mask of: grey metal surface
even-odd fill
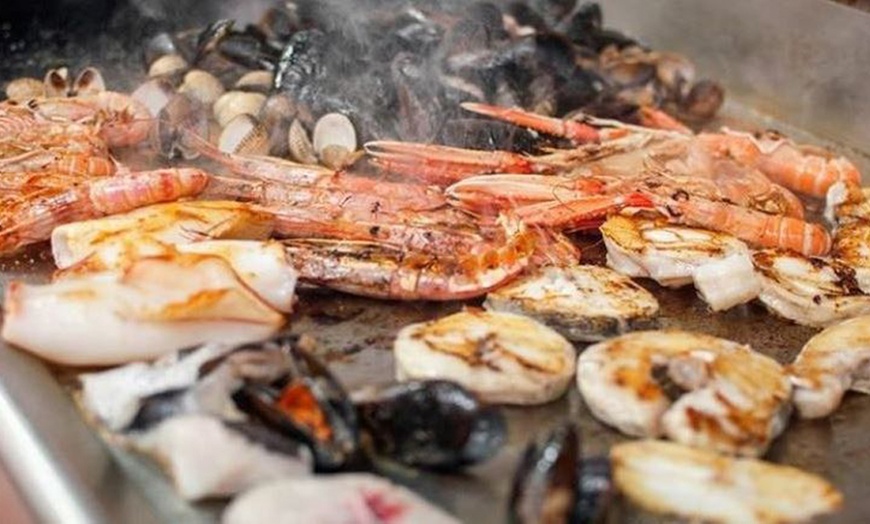
[[[725,80],[732,96],[725,119],[751,120],[764,127],[785,122],[790,132],[796,126],[848,145],[867,148],[870,143],[870,104],[863,103],[864,83],[870,73],[870,16],[819,0],[654,0],[605,0],[606,20],[610,26],[624,28],[657,47],[682,50],[698,61],[706,74]],[[0,345],[0,459],[8,467],[40,520],[47,522],[211,522],[218,517],[220,505],[188,505],[177,498],[157,468],[143,459],[108,447],[84,421],[54,374],[35,358]],[[624,437],[594,421],[573,387],[565,398],[543,407],[507,409],[510,442],[494,460],[459,475],[437,475],[392,468],[388,472],[469,523],[502,522],[512,472],[525,442],[567,416],[581,425],[586,454],[600,454]],[[390,346],[395,332],[406,323],[429,318],[457,308],[461,304],[384,303],[348,297],[311,294],[302,296],[300,312],[292,319],[294,331],[313,333],[325,350],[335,372],[351,388],[364,383],[391,381],[393,373]],[[766,457],[771,460],[796,466],[825,476],[846,493],[846,508],[832,522],[866,523],[870,508],[870,396],[848,395],[842,407],[831,418],[812,422],[794,420]],[[788,362],[814,332],[771,317],[755,304],[712,316],[690,290],[674,291],[648,285],[662,302],[664,325],[692,329],[745,342],[783,362]],[[26,257],[0,265],[0,288],[11,278],[44,279],[48,266],[43,258],[34,264]],[[734,101],[751,103],[752,112]]]

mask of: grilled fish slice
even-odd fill
[[[841,223],[837,228],[833,241],[832,255],[835,259],[855,270],[855,277],[862,290],[870,290],[870,219],[862,218]]]
[[[718,454],[662,441],[647,440],[620,444],[610,449],[614,481],[618,489],[635,504],[649,511],[679,516],[692,521],[743,524],[764,524],[806,522],[818,516],[838,511],[843,502],[842,494],[832,485],[821,478],[792,467],[776,465],[753,459],[724,457]]]
[[[597,341],[635,329],[648,329],[655,326],[655,318],[660,307],[654,296],[629,278],[606,268],[589,265],[578,265],[569,267],[546,267],[488,294],[484,306],[487,310],[517,313],[531,317],[551,327],[572,341]]]
[[[807,418],[816,418],[828,416],[839,406],[846,391],[853,390],[870,394],[870,316],[860,316],[829,327],[809,340],[793,363],[786,369],[791,376],[794,389],[794,404],[801,416]]]
[[[722,259],[730,255],[749,253],[748,247],[741,241],[729,235],[694,228],[671,225],[648,219],[616,215],[608,219],[600,228],[607,251],[607,265],[618,272],[631,277],[648,277],[666,287],[678,287],[692,283],[695,270],[704,264]]]
[[[409,490],[372,474],[342,474],[304,479],[289,479],[264,485],[248,492],[233,501],[224,513],[221,520],[223,524],[258,524],[267,522],[277,524],[315,523],[320,524],[379,523],[400,524],[459,524],[458,520],[430,504]]]
[[[565,391],[575,370],[575,351],[571,343],[551,329],[527,317],[508,313],[480,311],[464,311],[434,321],[409,325],[399,331],[394,344],[396,375],[399,380],[424,379],[443,379],[455,381],[479,395],[486,402],[526,405],[545,403],[561,396]]]
[[[597,418],[629,435],[651,437],[662,435],[681,443],[722,452],[753,456],[763,454],[773,439],[784,429],[789,414],[791,389],[788,377],[778,363],[744,345],[711,336],[681,331],[648,331],[632,333],[590,346],[579,356],[577,371],[578,386],[587,405]],[[656,377],[656,371],[663,371],[671,381],[686,393],[673,403]]]
[[[753,254],[753,262],[762,282],[762,289],[759,298],[769,310],[785,318],[806,326],[824,327],[848,318],[870,313],[870,295],[861,286],[853,268],[836,259],[807,258],[797,254],[772,250],[762,250]]]

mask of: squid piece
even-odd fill
[[[464,311],[434,321],[409,325],[399,331],[394,344],[397,378],[401,381],[416,379],[442,379],[455,381],[476,394],[484,402],[527,405],[542,404],[560,397],[565,391],[575,371],[575,352],[571,343],[551,329],[529,318],[509,313],[478,311]]]
[[[843,495],[826,480],[792,467],[771,464],[754,459],[726,457],[713,452],[690,448],[662,441],[646,440],[619,444],[610,449],[614,481],[619,491],[633,503],[649,511],[677,516],[692,522],[715,522],[725,524],[765,524],[809,521],[818,516],[836,512],[843,505]]]
[[[735,342],[706,335],[680,331],[649,331],[632,333],[590,346],[579,356],[577,380],[581,394],[595,417],[629,435],[648,437],[664,436],[683,444],[738,455],[757,456],[764,453],[772,441],[785,428],[790,412],[791,385],[785,372],[776,361]],[[664,385],[667,379],[657,380],[661,374],[681,390],[679,399],[672,401]]]
[[[109,365],[156,358],[179,349],[208,342],[238,343],[262,339],[277,331],[284,323],[283,316],[250,290],[240,279],[229,264],[219,257],[190,254],[140,259],[123,271],[83,275],[41,286],[15,281],[7,287],[5,299],[5,320],[2,331],[2,339],[52,362],[70,365]]]
[[[572,341],[599,341],[631,330],[655,327],[655,318],[659,309],[659,304],[653,295],[628,278],[610,269],[589,265],[577,265],[568,267],[544,267],[488,294],[483,306],[489,310],[523,314],[544,323]]]
[[[839,406],[846,391],[870,392],[870,320],[870,316],[865,315],[845,321],[829,327],[809,340],[805,345],[796,359],[787,369],[794,388],[794,405],[802,418],[820,418],[830,415]]]

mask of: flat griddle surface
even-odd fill
[[[161,473],[148,461],[105,444],[77,411],[68,392],[61,384],[69,371],[48,369],[42,362],[16,350],[0,344],[0,440],[0,456],[20,484],[38,516],[46,521],[83,522],[210,522],[216,520],[222,506],[218,503],[190,505],[178,499]],[[506,408],[509,434],[508,444],[493,460],[458,475],[422,473],[382,463],[384,473],[411,487],[468,523],[502,523],[513,470],[527,441],[567,418],[580,424],[585,454],[605,454],[611,445],[626,438],[595,421],[572,385],[564,399],[536,408]],[[304,292],[290,323],[292,331],[314,335],[336,375],[351,389],[369,383],[386,383],[393,380],[392,341],[397,330],[409,323],[434,318],[480,302],[456,303],[404,303],[377,301],[324,292]],[[845,493],[846,507],[830,521],[863,523],[870,511],[870,397],[849,393],[838,411],[830,418],[814,421],[793,420],[765,457],[769,460],[798,467],[826,477]],[[814,331],[773,317],[756,304],[739,307],[723,314],[711,314],[691,289],[670,290],[642,281],[661,301],[663,326],[694,330],[746,343],[783,363],[790,362]],[[130,89],[132,76],[124,84],[114,81],[122,75],[141,74],[141,65],[130,44],[106,32],[61,43],[38,32],[22,38],[0,27],[0,83],[23,74],[37,75],[63,61],[74,68],[90,64],[101,64],[112,87]],[[36,248],[15,259],[0,261],[0,289],[13,278],[44,282],[52,268],[45,249]],[[728,103],[722,123],[742,122],[758,128],[778,125],[734,103]],[[592,240],[584,251],[586,260],[601,260],[601,246]],[[635,515],[629,520],[649,520]]]

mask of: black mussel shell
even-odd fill
[[[506,426],[500,408],[482,405],[474,395],[458,384],[448,381],[434,380],[430,381],[415,381],[394,385],[366,396],[365,400],[357,400],[357,407],[362,427],[368,432],[378,453],[410,466],[441,470],[449,470],[480,462],[492,457],[501,448],[506,438]]]
[[[143,59],[146,69],[156,60],[163,56],[173,54],[181,54],[174,38],[168,33],[163,32],[155,35],[147,40],[143,48]]]
[[[574,513],[578,503],[580,476],[577,466],[579,451],[578,432],[572,424],[565,424],[552,432],[541,446],[534,442],[527,447],[516,472],[509,502],[509,522],[518,524],[549,523],[573,523]]]
[[[180,388],[160,392],[149,396],[142,399],[141,404],[137,413],[133,420],[126,429],[130,431],[142,431],[147,430],[170,418],[186,413],[184,399],[189,390],[186,388]]]
[[[608,457],[592,457],[582,459],[579,465],[579,490],[574,517],[571,524],[591,524],[601,522],[605,520],[614,492],[612,477],[611,464]]]
[[[359,435],[356,411],[344,390],[328,370],[326,366],[315,357],[296,346],[294,337],[279,337],[263,344],[267,346],[279,345],[291,358],[290,371],[286,376],[272,384],[247,384],[235,393],[233,399],[240,408],[268,426],[309,446],[315,458],[315,466],[318,471],[333,471],[348,467],[358,458],[359,444]]]
[[[232,31],[235,21],[230,19],[221,19],[210,24],[197,36],[196,45],[196,52],[193,63],[198,64],[210,53],[215,50],[220,42]]]

